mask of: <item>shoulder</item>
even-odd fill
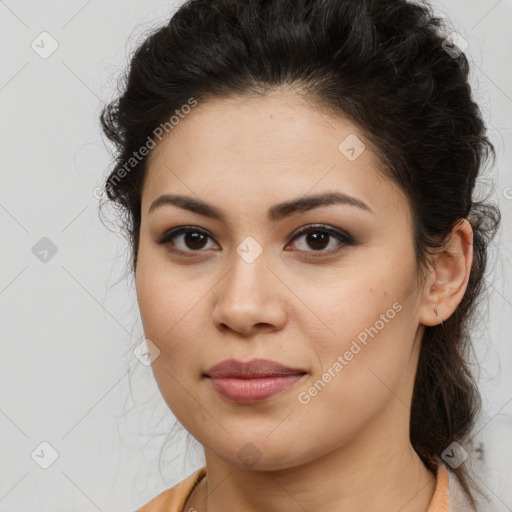
[[[171,488],[164,491],[143,506],[138,508],[136,512],[181,512],[187,499],[191,493],[193,489],[206,474],[206,468],[202,467]]]
[[[482,498],[478,493],[474,492],[475,499],[477,508],[476,509],[471,505],[458,480],[453,472],[448,468],[445,469],[448,474],[449,486],[449,496],[450,512],[497,512],[498,510],[497,504],[492,495],[488,495],[487,499]]]

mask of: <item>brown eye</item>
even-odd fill
[[[318,253],[318,257],[325,256],[331,256],[343,250],[346,246],[355,245],[354,239],[347,233],[322,225],[311,226],[299,232],[293,237],[292,242],[304,238],[303,242],[299,244],[294,244],[299,247],[291,250],[306,253]],[[208,233],[201,229],[193,226],[182,226],[171,230],[164,234],[157,242],[159,245],[165,245],[173,252],[185,255],[193,255],[196,253],[206,252],[208,248],[208,241],[213,239]]]
[[[328,243],[330,238],[332,238],[330,234],[324,233],[317,233],[311,232],[306,234],[306,243],[311,247],[316,250],[320,250],[325,248]]]
[[[192,232],[182,234],[184,235],[183,241],[188,248],[196,250],[203,248],[208,237],[202,233]]]
[[[164,236],[157,241],[158,244],[167,245],[174,251],[183,253],[204,252],[203,250],[207,245],[208,241],[211,237],[207,233],[200,229],[192,227],[181,227],[169,231],[163,235]]]
[[[326,226],[320,225],[308,227],[296,234],[292,240],[292,242],[304,236],[304,240],[302,244],[295,244],[300,246],[297,250],[310,253],[318,252],[322,255],[331,255],[338,252],[348,245],[354,245],[354,240],[350,235]],[[325,251],[324,248],[331,246],[331,249]]]

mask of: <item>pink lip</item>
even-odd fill
[[[215,391],[228,400],[239,403],[257,403],[265,400],[289,388],[304,376],[307,372],[302,369],[294,369],[273,361],[262,359],[256,359],[246,362],[229,359],[215,365],[204,374],[208,377]]]
[[[231,401],[248,404],[261,402],[266,400],[272,396],[281,392],[290,387],[305,375],[301,374],[299,375],[292,375],[257,378],[231,378],[215,377],[209,379],[215,391],[225,398]]]

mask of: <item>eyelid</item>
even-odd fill
[[[347,232],[338,228],[334,228],[328,225],[324,224],[320,224],[315,224],[307,225],[299,229],[296,233],[292,235],[291,240],[292,241],[304,234],[317,231],[320,232],[325,232],[334,237],[340,239],[346,243],[354,243],[354,238]]]

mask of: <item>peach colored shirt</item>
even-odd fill
[[[137,512],[182,512],[185,504],[193,489],[206,474],[206,468],[202,467],[177,484],[173,487],[163,492],[137,510]],[[453,512],[450,508],[449,489],[449,474],[444,466],[440,464],[437,471],[435,491],[427,512]],[[471,510],[464,508],[463,510]]]

